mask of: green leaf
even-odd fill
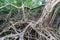
[[[26,6],[32,9],[32,8],[36,8],[36,7],[40,6],[45,3],[45,0],[25,0],[24,3]]]
[[[7,0],[7,3],[10,3],[19,7],[23,4],[22,3],[21,0]]]
[[[4,0],[0,0],[0,7],[4,5]]]

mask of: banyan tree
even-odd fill
[[[60,17],[60,0],[47,0],[47,2],[45,3],[45,5],[43,5],[44,6],[43,11],[37,15],[38,17],[35,16],[35,17],[32,14],[29,14],[30,11],[34,9],[30,9],[23,4],[21,7],[18,7],[12,4],[7,4],[7,5],[0,7],[0,9],[4,9],[5,8],[11,6],[11,7],[13,6],[13,7],[15,7],[15,10],[13,10],[11,9],[11,10],[8,10],[8,12],[5,12],[6,14],[5,16],[3,15],[3,17],[1,17],[1,15],[0,15],[0,19],[2,19],[2,20],[0,20],[0,40],[60,40],[60,24],[59,23],[60,23],[60,19],[58,17]],[[27,12],[23,10],[27,10]],[[33,19],[33,18],[35,18]],[[16,10],[16,11],[15,11]],[[37,19],[37,20],[36,19]]]

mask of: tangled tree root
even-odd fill
[[[55,37],[57,36],[53,34],[52,31],[47,28],[45,28],[38,25],[40,24],[35,24],[36,22],[35,21],[31,22],[33,21],[28,22],[30,21],[22,23],[21,21],[15,22],[14,24],[11,20],[10,23],[9,27],[4,28],[0,33],[0,37],[2,37],[0,39],[3,40],[57,40],[59,38]]]
[[[53,29],[49,26],[49,22],[50,22],[48,19],[49,19],[50,12],[53,10],[53,7],[55,6],[55,4],[59,2],[59,0],[58,1],[57,0],[54,0],[48,3],[45,7],[43,11],[43,12],[40,18],[39,18],[39,20],[36,21],[28,19],[28,16],[26,17],[26,14],[24,13],[24,5],[21,6],[21,7],[17,7],[15,5],[11,4],[9,4],[15,7],[18,9],[18,13],[17,16],[15,15],[16,17],[14,17],[14,16],[12,17],[12,10],[10,10],[9,14],[7,15],[7,17],[3,18],[4,20],[0,20],[1,21],[1,24],[0,24],[0,40],[59,40],[58,35],[55,34],[54,32],[52,31]],[[18,15],[20,15],[20,10],[19,9],[22,8],[23,9],[23,12],[22,12],[23,14],[22,14],[22,18],[21,19],[16,19],[16,18],[19,18],[17,17]],[[3,8],[9,5],[5,5],[6,6],[0,7],[0,9]],[[53,2],[54,5],[53,6],[51,6]],[[50,6],[48,7],[48,6]],[[50,8],[52,8],[50,9]],[[50,4],[51,3],[51,4]],[[29,15],[29,14],[28,14]],[[19,17],[20,17],[20,16]]]

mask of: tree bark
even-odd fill
[[[48,1],[50,2],[46,3],[41,16],[39,20],[38,19],[38,23],[39,21],[42,26],[44,25],[45,26],[49,25],[50,19],[51,21],[51,16],[53,13],[52,12],[56,4],[60,2],[60,0],[50,0]]]

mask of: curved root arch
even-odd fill
[[[49,24],[52,25],[58,13],[57,12],[59,11],[60,7],[60,2],[57,4],[56,5],[53,10],[52,13],[51,19]]]
[[[60,2],[60,0],[50,0],[52,1],[48,0],[51,2],[46,3],[44,10],[43,8],[42,16],[41,14],[40,20],[37,21],[40,22],[41,25],[44,26],[42,25],[47,26],[48,23],[48,26],[51,18],[52,12],[56,4]]]

